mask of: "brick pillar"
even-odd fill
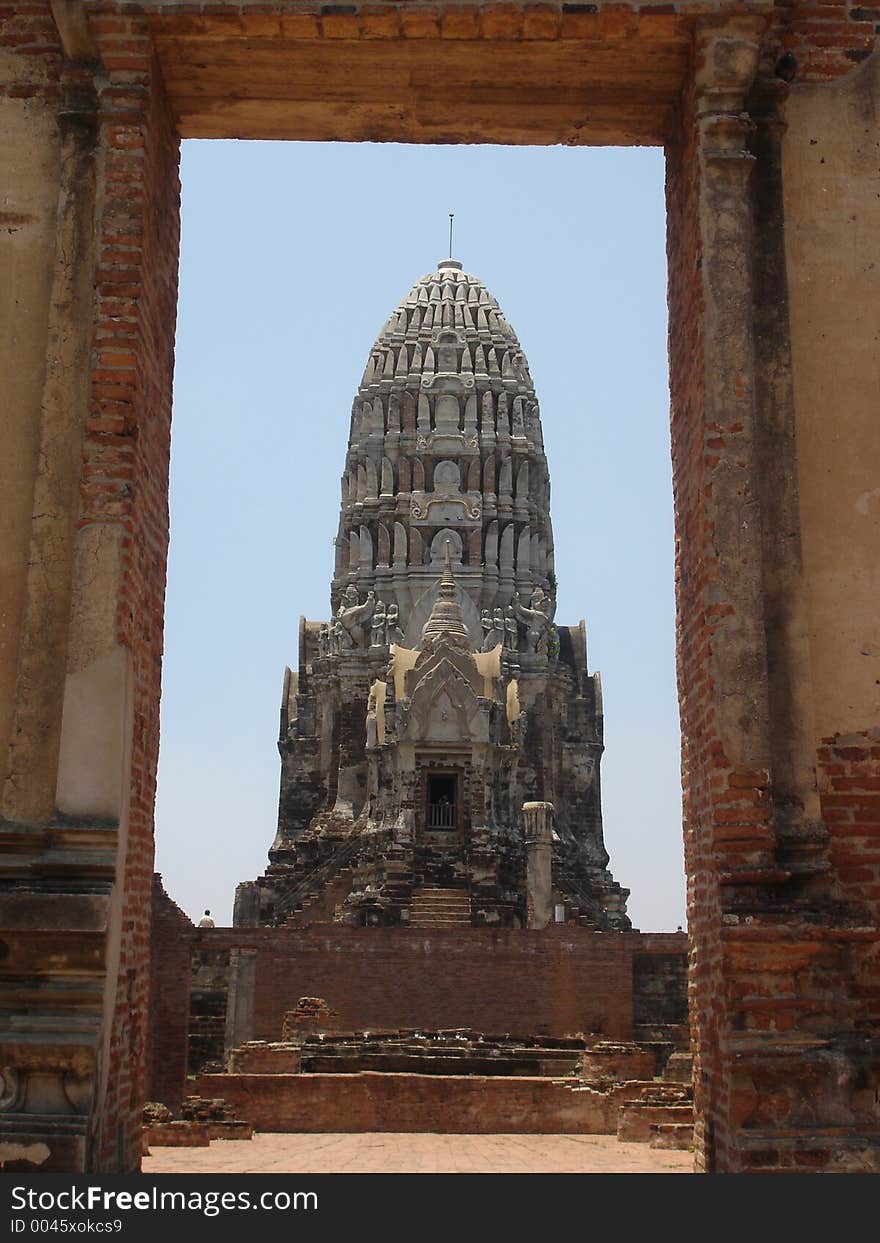
[[[146,1094],[149,1101],[162,1102],[177,1114],[186,1089],[190,1002],[190,986],[192,974],[192,943],[195,930],[192,923],[166,893],[160,875],[156,874],[153,879],[151,934],[149,1019]]]
[[[856,1167],[873,1144],[860,1133],[867,1124],[857,1083],[872,1082],[870,1042],[854,1028],[850,981],[858,979],[859,912],[835,901],[810,749],[812,700],[805,622],[781,208],[780,117],[783,92],[755,80],[764,25],[762,17],[702,18],[695,31],[693,82],[683,101],[680,129],[669,149],[670,323],[673,464],[677,542],[678,671],[683,743],[684,828],[691,944],[689,989],[694,1050],[697,1166],[710,1171]]]
[[[167,530],[167,488],[179,228],[178,139],[168,110],[146,18],[135,15],[88,22],[80,6],[57,6],[57,54],[65,66],[61,98],[45,93],[61,128],[56,260],[53,277],[28,580],[21,636],[16,716],[3,808],[7,858],[25,859],[34,884],[28,915],[11,901],[0,917],[15,936],[11,972],[31,980],[17,1039],[0,1038],[0,1064],[14,1067],[0,1134],[24,1152],[21,1169],[128,1172],[139,1167],[149,985],[150,898]],[[49,43],[50,9],[35,5],[31,17]],[[59,1046],[55,1032],[76,1031],[76,1040]]]
[[[676,531],[677,658],[683,746],[683,807],[690,933],[690,1000],[695,1062],[697,1168],[727,1168],[729,1135],[728,1053],[729,1021],[722,939],[722,876],[766,875],[773,865],[774,839],[767,808],[769,719],[762,595],[760,507],[752,486],[755,475],[754,350],[752,328],[750,179],[753,161],[747,146],[752,128],[743,104],[758,62],[759,19],[704,20],[695,34],[694,75],[683,99],[679,129],[668,150],[667,194],[669,235],[671,418]]]

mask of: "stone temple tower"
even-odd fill
[[[279,743],[282,767],[278,828],[264,876],[237,887],[234,922],[240,925],[280,924],[303,916],[359,924],[419,924],[431,902],[450,920],[487,926],[539,927],[563,915],[599,929],[627,929],[626,892],[613,882],[603,841],[599,772],[604,733],[599,675],[588,673],[584,622],[571,627],[554,624],[556,581],[549,507],[550,487],[536,394],[519,341],[487,288],[450,258],[418,282],[390,317],[371,350],[351,414],[328,623],[300,620],[298,668],[285,674]]]

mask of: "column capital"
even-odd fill
[[[525,823],[525,835],[527,844],[552,843],[552,825],[554,808],[552,803],[540,801],[523,803],[523,811]]]
[[[768,26],[767,15],[708,16],[698,19],[694,32],[695,54],[695,80],[698,118],[720,115],[737,116],[745,112],[745,102],[758,70],[763,38]]]

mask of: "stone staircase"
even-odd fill
[[[313,920],[317,922],[326,922],[332,919],[335,908],[340,905],[351,891],[353,885],[354,869],[349,866],[343,866],[328,880],[323,889],[316,886],[310,894],[290,911],[285,921],[288,926],[296,926]]]
[[[275,925],[295,926],[313,917],[321,921],[332,918],[333,904],[344,899],[349,891],[354,872],[355,858],[362,844],[358,836],[350,835],[338,844],[320,866],[310,868],[303,866],[302,874],[285,877],[279,882],[284,892],[276,905]]]
[[[440,928],[471,925],[471,902],[469,894],[465,890],[450,888],[434,888],[424,887],[413,891],[410,919],[410,926],[416,928]]]
[[[690,1088],[674,1083],[656,1083],[641,1091],[639,1100],[622,1103],[618,1116],[617,1139],[633,1142],[648,1142],[653,1147],[685,1150],[693,1146],[693,1103]]]

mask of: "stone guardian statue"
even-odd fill
[[[365,603],[360,604],[357,588],[350,584],[345,590],[333,626],[337,649],[341,651],[366,647],[368,629],[363,624],[371,618],[375,608],[375,594],[373,590],[368,591]]]
[[[519,620],[525,624],[526,630],[527,649],[533,653],[547,653],[547,635],[553,620],[554,602],[541,588],[536,588],[531,595],[530,607],[525,607],[517,596],[514,602],[515,613]]]

